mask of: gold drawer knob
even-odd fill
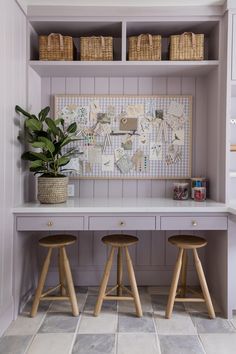
[[[53,226],[53,222],[51,220],[49,221],[48,221],[47,225],[48,227],[52,227]]]
[[[125,224],[125,222],[121,221],[120,222],[120,226],[124,226]]]
[[[192,226],[197,226],[197,221],[195,220],[192,221]]]

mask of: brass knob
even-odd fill
[[[120,226],[124,226],[126,224],[122,221],[120,221]]]
[[[52,221],[48,221],[47,225],[48,227],[52,227],[53,226],[53,222]]]
[[[197,226],[197,221],[195,220],[192,221],[192,226]]]

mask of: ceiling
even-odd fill
[[[145,6],[145,7],[152,6],[197,6],[222,5],[226,0],[181,0],[183,1],[175,0],[23,0],[26,5],[53,5],[57,6],[58,5],[68,6],[72,5],[83,6],[138,6],[140,7]],[[18,2],[22,2],[22,0],[17,0]]]

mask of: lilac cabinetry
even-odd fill
[[[236,15],[233,15],[233,25],[232,42],[232,74],[231,80],[236,80]]]

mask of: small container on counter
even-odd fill
[[[189,183],[174,183],[173,186],[173,199],[176,200],[187,200],[189,196]]]
[[[199,202],[207,200],[206,199],[206,188],[204,187],[194,187],[193,189],[194,201],[199,201]]]
[[[208,186],[208,180],[205,178],[201,177],[197,177],[195,178],[191,178],[191,198],[194,199],[194,188],[196,188],[205,187],[205,188],[207,192]]]

